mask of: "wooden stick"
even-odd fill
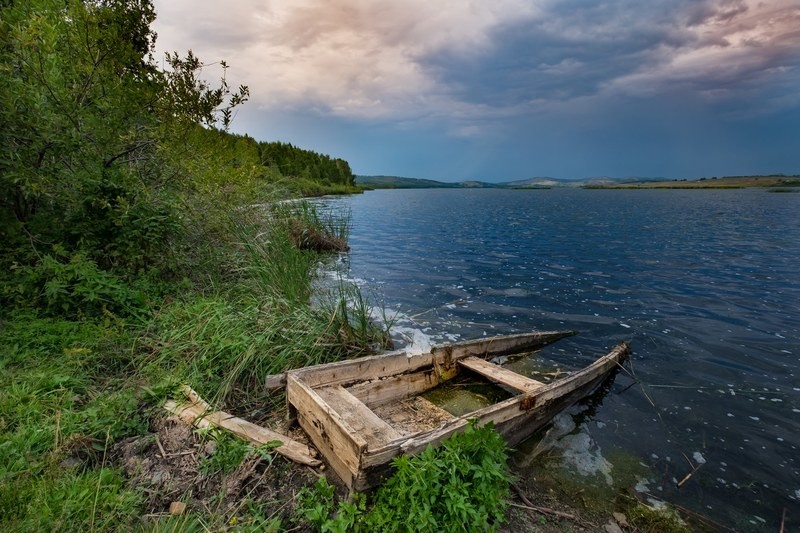
[[[295,462],[317,468],[323,464],[316,457],[316,452],[308,446],[283,435],[222,411],[212,411],[210,407],[194,390],[187,386],[183,386],[181,390],[191,402],[179,404],[171,399],[165,403],[164,408],[171,413],[176,415],[186,422],[199,428],[210,427],[218,427],[226,430],[250,442],[261,445],[277,441],[281,443],[274,451]]]
[[[543,514],[553,516],[570,520],[575,522],[579,522],[579,519],[574,515],[555,510],[548,508],[536,506],[517,504],[512,502],[508,505],[515,507],[529,510],[537,512]]]
[[[684,477],[677,485],[677,488],[680,488],[691,479],[692,476],[702,467],[702,463],[695,466],[693,466],[691,471],[687,474]]]
[[[156,433],[155,438],[155,442],[161,453],[162,458],[166,458],[167,456],[166,452],[161,443],[158,435]]]

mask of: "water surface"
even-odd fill
[[[332,207],[350,209],[352,218],[351,251],[344,259],[347,272],[397,317],[398,332],[418,344],[538,329],[575,329],[581,333],[542,352],[542,358],[555,369],[579,369],[623,339],[632,342],[634,371],[643,386],[621,373],[607,395],[589,411],[573,411],[563,442],[581,441],[600,462],[603,472],[585,471],[564,452],[564,467],[593,478],[589,482],[608,483],[616,473],[607,457],[623,452],[647,468],[638,488],[655,498],[673,502],[738,530],[777,531],[785,507],[793,525],[800,522],[800,380],[798,373],[800,346],[800,194],[770,194],[763,190],[684,190],[630,191],[553,189],[549,190],[411,190],[379,191],[326,201]],[[693,477],[679,489],[676,484],[695,467]]]

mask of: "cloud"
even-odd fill
[[[712,99],[730,99],[739,96],[752,96],[754,90],[772,83],[800,65],[800,8],[794,7],[788,2],[766,2],[722,1],[713,6],[706,5],[701,15],[691,13],[689,21],[694,38],[686,43],[654,49],[650,55],[651,61],[630,74],[610,80],[605,89],[643,95],[677,88],[695,91]]]
[[[312,0],[273,2],[249,0],[222,3],[209,1],[161,0],[156,5],[164,25],[160,33],[170,33],[170,38],[159,47],[176,48],[179,42],[186,43],[204,58],[225,54],[230,63],[245,73],[255,102],[265,108],[312,107],[322,112],[351,117],[382,118],[407,117],[434,112],[464,113],[465,103],[453,99],[447,86],[438,82],[436,73],[425,67],[424,58],[433,54],[448,53],[461,58],[480,53],[492,46],[492,30],[510,20],[529,15],[535,11],[525,0],[503,0],[491,2],[452,0],[437,2],[411,0],[402,2],[379,0]]]
[[[156,0],[160,50],[193,50],[206,61],[228,60],[230,82],[250,85],[253,103],[261,109],[285,111],[295,109],[357,120],[382,121],[442,121],[450,135],[474,136],[485,130],[483,121],[549,110],[580,100],[624,97],[649,98],[680,92],[709,104],[751,99],[788,79],[800,66],[800,10],[794,0],[683,0],[643,2],[639,0],[588,1],[478,0],[407,0],[403,2],[383,0],[240,0],[222,3],[210,0]],[[772,99],[773,107],[796,101],[776,93]]]

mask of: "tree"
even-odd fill
[[[34,261],[56,245],[67,251],[83,250],[105,267],[143,265],[158,254],[155,249],[175,228],[174,198],[177,185],[165,183],[164,159],[170,156],[163,148],[166,139],[177,131],[187,131],[197,126],[228,128],[234,107],[247,100],[247,87],[241,87],[233,94],[223,78],[216,88],[196,77],[202,63],[190,52],[185,59],[170,53],[168,71],[158,71],[152,58],[155,35],[149,27],[156,16],[150,0],[4,0],[0,25],[0,132],[0,230],[6,255],[12,248],[16,261]]]

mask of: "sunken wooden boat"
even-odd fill
[[[630,353],[629,345],[621,343],[586,367],[545,384],[491,362],[492,358],[535,351],[547,344],[574,334],[574,332],[554,331],[508,335],[436,346],[427,354],[411,354],[401,351],[299,369],[286,373],[286,387],[290,418],[296,419],[334,471],[350,489],[361,491],[377,485],[391,470],[391,460],[402,454],[416,454],[464,429],[471,419],[477,419],[479,426],[491,422],[510,446],[514,446],[534,433],[561,411],[592,392],[621,365]],[[427,402],[442,415],[432,426],[401,424],[391,417],[379,416],[382,410],[407,402],[421,400],[418,396],[463,373],[473,373],[501,386],[514,394],[509,398],[461,416],[453,416]]]

